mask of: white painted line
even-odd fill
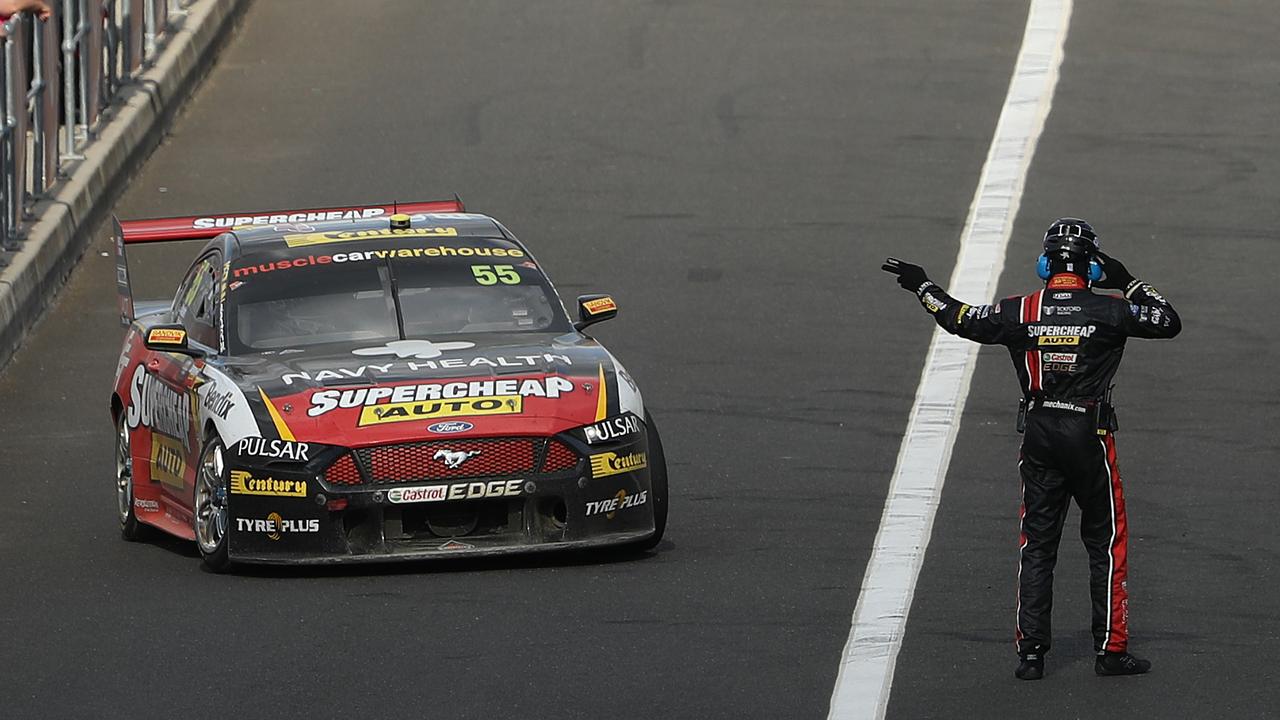
[[[873,552],[867,567],[830,705],[829,718],[863,720],[885,716],[899,649],[966,400],[978,346],[935,329],[888,494]],[[1018,60],[962,235],[959,255],[947,292],[962,301],[983,303],[994,297],[1012,227],[1018,211],[1028,169],[1052,101],[1072,9],[1072,0],[1032,0]]]

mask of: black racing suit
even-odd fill
[[[1172,338],[1182,329],[1178,314],[1153,287],[1135,279],[1121,297],[1092,293],[1082,278],[1070,273],[1052,276],[1043,290],[982,306],[969,306],[953,299],[934,283],[921,288],[917,296],[942,328],[955,335],[985,344],[1003,344],[1010,352],[1028,408],[1019,465],[1022,485],[1019,588],[1016,635],[1018,653],[1047,652],[1051,641],[1052,582],[1058,546],[1071,498],[1081,509],[1081,536],[1090,558],[1092,629],[1096,651],[1123,652],[1127,646],[1127,530],[1123,495],[1112,432],[1116,426],[1106,398],[1128,337]]]

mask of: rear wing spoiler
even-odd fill
[[[112,216],[112,240],[116,253],[117,284],[118,300],[122,325],[128,326],[134,318],[134,309],[125,248],[130,244],[208,239],[237,228],[347,220],[360,220],[398,213],[413,214],[466,212],[463,203],[456,195],[452,200],[268,211],[202,216],[159,218],[121,221]]]

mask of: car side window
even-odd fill
[[[205,256],[194,265],[180,286],[174,302],[174,318],[186,328],[192,340],[210,347],[218,347],[216,323],[217,314],[218,258],[216,253]]]

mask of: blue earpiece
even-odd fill
[[[1036,268],[1037,276],[1042,280],[1048,280],[1050,277],[1050,263],[1047,255],[1042,254],[1037,261]],[[1102,269],[1100,264],[1095,260],[1090,260],[1088,274],[1088,279],[1092,282],[1096,282],[1102,278]]]

